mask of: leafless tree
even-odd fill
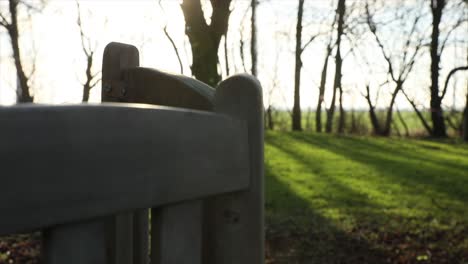
[[[240,40],[239,43],[239,49],[241,61],[244,73],[245,72],[247,72],[246,62],[245,53],[245,42],[244,31],[245,29],[244,24],[244,20],[245,22],[249,9],[250,11],[251,6],[249,6],[245,11],[241,19],[241,23],[239,29]]]
[[[387,72],[391,82],[393,82],[394,88],[391,94],[390,102],[388,106],[384,123],[382,125],[376,115],[375,106],[372,102],[370,94],[370,88],[367,84],[365,97],[369,105],[369,112],[374,133],[378,135],[388,136],[391,132],[393,109],[397,95],[401,90],[406,97],[407,95],[404,91],[404,84],[412,70],[423,45],[423,36],[418,36],[417,27],[422,16],[421,13],[416,14],[414,19],[412,22],[410,32],[406,35],[401,56],[389,53],[384,43],[380,37],[378,31],[378,25],[374,20],[374,15],[370,10],[369,4],[367,2],[365,6],[366,23],[376,42],[387,65]],[[416,43],[413,42],[416,37]],[[394,66],[399,64],[399,67]]]
[[[257,76],[257,39],[256,18],[256,13],[258,2],[258,0],[251,0],[251,58],[252,64],[251,71],[252,75]]]
[[[294,102],[292,114],[292,130],[298,130],[298,131],[302,130],[301,121],[300,95],[300,83],[302,63],[301,59],[302,47],[302,21],[304,5],[304,0],[299,0],[298,6],[298,10],[296,30],[296,40],[295,63],[295,67],[294,90]]]
[[[24,63],[21,50],[20,41],[21,33],[19,30],[19,16],[18,12],[21,5],[30,11],[40,11],[43,7],[44,3],[40,1],[32,3],[22,0],[8,0],[8,10],[0,10],[0,27],[3,27],[7,32],[10,38],[10,41],[14,63],[16,70],[16,74],[18,81],[17,98],[17,102],[22,103],[33,102],[34,98],[31,94],[30,83],[30,79],[34,72],[35,66],[29,75],[25,71]]]
[[[326,132],[328,133],[332,132],[333,120],[335,109],[336,94],[338,89],[342,95],[341,79],[342,81],[342,61],[343,63],[341,52],[341,41],[343,33],[344,21],[346,9],[346,5],[345,0],[338,0],[338,5],[336,10],[337,14],[337,37],[336,44],[335,67],[335,76],[334,80],[332,98],[330,106],[327,112],[326,128]]]
[[[432,125],[427,121],[412,98],[411,98],[403,91],[404,95],[415,111],[426,131],[433,137],[447,137],[445,120],[451,121],[444,117],[442,106],[442,101],[446,94],[450,79],[456,72],[468,69],[468,66],[459,66],[452,69],[448,74],[446,78],[442,92],[440,92],[439,85],[440,73],[439,75],[440,66],[440,62],[443,52],[447,45],[451,34],[459,27],[468,21],[468,19],[462,14],[446,32],[441,32],[440,25],[447,2],[444,0],[434,0],[430,2],[430,8],[432,16],[432,25],[431,40],[429,45],[430,49],[431,64],[430,71],[431,75],[430,98],[430,109]],[[463,6],[465,3],[452,1],[456,4],[451,9],[457,9]],[[442,41],[438,40],[442,37],[442,33],[446,33]]]
[[[329,35],[329,39],[326,48],[325,57],[324,62],[321,73],[321,78],[319,88],[319,93],[317,105],[316,110],[316,132],[322,132],[322,105],[324,101],[325,95],[325,91],[328,69],[329,59],[331,55],[333,48],[333,33],[334,27],[336,23],[336,14],[335,12],[335,16],[331,25],[331,30]]]
[[[216,0],[210,0],[212,11],[210,25],[205,19],[200,0],[184,0],[181,5],[182,10],[185,18],[186,25],[185,32],[189,39],[191,45],[192,55],[192,63],[191,67],[192,73],[196,78],[214,87],[220,80],[220,75],[218,72],[218,63],[219,65],[218,51],[221,37],[227,33],[229,17],[231,12],[230,7],[231,0],[226,0],[222,1]]]
[[[466,97],[465,106],[463,114],[463,139],[468,142],[468,92],[467,90]]]
[[[332,39],[330,36],[330,40],[327,45],[326,50],[324,63],[322,68],[320,85],[319,88],[319,92],[318,101],[316,109],[316,132],[322,132],[322,118],[321,120],[322,112],[322,104],[324,100],[327,75],[329,58],[331,54],[332,50]]]
[[[321,34],[319,33],[311,36],[307,42],[302,46],[302,32],[303,28],[302,24],[304,8],[304,0],[299,0],[298,7],[296,30],[296,38],[295,59],[294,92],[294,101],[292,115],[292,130],[298,131],[302,130],[301,118],[300,95],[301,70],[303,65],[301,57],[306,48]]]
[[[92,43],[91,39],[84,33],[84,28],[83,28],[81,11],[79,2],[76,0],[77,14],[77,25],[79,29],[81,44],[83,53],[86,59],[85,80],[83,84],[83,89],[82,102],[88,102],[91,89],[97,85],[100,80],[99,76],[99,72],[93,71],[93,67],[94,57],[97,47],[97,42]]]
[[[444,0],[434,0],[430,1],[431,11],[433,19],[432,26],[432,30],[430,50],[431,58],[431,85],[430,89],[431,93],[431,100],[430,104],[431,108],[431,116],[433,124],[433,128],[432,135],[439,137],[447,137],[446,131],[441,104],[441,97],[439,97],[439,66],[440,62],[439,45],[439,36],[440,34],[439,25],[441,21],[442,15],[443,10],[446,4]]]
[[[166,37],[170,43],[175,53],[178,60],[179,65],[180,69],[180,74],[184,74],[184,70],[183,65],[181,58],[180,53],[175,42],[169,33],[167,29],[167,24],[166,22],[163,28],[163,31]],[[165,11],[161,1],[163,0],[158,0],[159,6],[163,13],[165,13]]]

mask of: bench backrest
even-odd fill
[[[102,75],[102,102],[121,102],[114,104],[67,106],[20,106],[0,110],[0,121],[3,127],[0,133],[0,156],[4,173],[11,175],[0,189],[0,209],[5,215],[0,221],[0,234],[43,228],[44,263],[120,263],[124,264],[163,263],[240,263],[253,264],[264,263],[263,193],[263,108],[261,87],[256,79],[247,75],[236,75],[225,80],[214,89],[194,79],[140,67],[138,51],[134,46],[111,42],[104,51]],[[167,106],[130,105],[122,103],[139,103]],[[35,134],[30,140],[22,140],[28,133]]]

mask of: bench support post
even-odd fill
[[[264,264],[264,226],[263,155],[263,112],[262,91],[259,83],[254,77],[247,75],[235,75],[220,83],[215,93],[215,112],[228,115],[234,118],[246,121],[248,128],[250,179],[250,188],[246,191],[214,197],[206,202],[205,219],[207,228],[206,241],[204,245],[204,263],[213,264]]]

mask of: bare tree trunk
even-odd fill
[[[322,113],[322,104],[324,100],[325,89],[327,74],[329,57],[332,51],[331,44],[330,42],[327,47],[327,50],[326,55],[321,74],[321,78],[319,90],[319,94],[317,106],[316,111],[316,132],[322,132],[322,121],[321,117]]]
[[[292,117],[292,130],[297,131],[302,131],[301,120],[300,95],[300,84],[302,61],[301,62],[302,44],[302,20],[303,12],[304,0],[299,0],[297,21],[296,32],[296,40],[295,63],[295,69],[294,92],[294,103]]]
[[[407,125],[399,109],[397,107],[396,111],[400,121],[402,124],[405,130],[405,136],[408,137],[409,137],[409,130]]]
[[[85,75],[86,79],[83,85],[83,89],[82,102],[88,102],[91,89],[96,86],[100,79],[96,78],[99,73],[93,73],[92,70],[95,52],[97,44],[96,42],[94,46],[90,43],[88,36],[87,38],[85,34],[83,27],[79,1],[76,0],[77,12],[77,23],[79,30],[83,54],[85,55],[86,59],[86,66]]]
[[[401,137],[401,133],[397,124],[394,120],[392,120],[392,124],[395,131],[398,137]]]
[[[8,31],[11,42],[13,52],[13,56],[16,70],[17,77],[19,82],[19,88],[17,92],[17,102],[22,103],[33,102],[33,98],[30,93],[30,88],[28,82],[29,81],[24,71],[21,58],[21,54],[19,44],[18,18],[17,9],[19,1],[17,0],[9,0],[9,10],[11,18],[11,23],[4,25]]]
[[[430,102],[431,112],[431,117],[433,125],[432,130],[432,136],[437,137],[447,137],[446,128],[443,116],[443,111],[441,105],[442,98],[439,95],[439,66],[440,62],[439,43],[439,37],[440,33],[439,26],[442,16],[442,12],[445,5],[445,0],[431,0],[431,11],[433,19],[432,24],[432,31],[430,48],[431,62],[431,98]]]
[[[357,131],[357,125],[354,106],[351,110],[351,122],[350,133],[356,133]]]
[[[366,89],[367,93],[365,97],[368,103],[369,107],[369,117],[370,115],[371,124],[373,128],[373,133],[377,135],[381,135],[382,133],[382,132],[379,121],[377,117],[375,112],[375,108],[370,98],[370,88],[368,84],[366,87]]]
[[[177,47],[177,46],[167,30],[167,26],[164,26],[163,31],[167,39],[168,39],[172,46],[178,60],[179,65],[180,69],[180,74],[184,75],[183,65],[178,48]]]
[[[205,19],[201,6],[200,0],[184,0],[181,5],[186,24],[186,34],[190,41],[192,53],[192,66],[191,64],[192,73],[197,79],[206,83],[214,87],[220,81],[221,77],[218,71],[218,62],[219,64],[218,51],[221,37],[227,32],[230,10],[229,8],[231,0],[218,1],[212,0],[211,2],[212,8],[211,23],[208,25]]]
[[[395,103],[396,97],[398,94],[398,93],[402,88],[403,83],[400,80],[399,82],[398,80],[397,85],[392,95],[389,107],[387,110],[386,118],[385,123],[384,129],[382,131],[381,135],[384,136],[389,136],[391,133],[391,125],[393,118],[393,107]]]
[[[245,72],[247,72],[246,63],[246,61],[244,49],[245,44],[244,39],[244,22],[246,18],[249,8],[250,10],[250,5],[248,9],[247,8],[241,20],[241,23],[239,29],[240,39],[239,48],[240,56],[242,64],[243,70]]]
[[[251,56],[252,66],[251,71],[252,75],[257,76],[257,40],[256,19],[256,14],[257,0],[251,0],[251,12],[252,10],[251,17]]]
[[[345,125],[345,112],[343,106],[343,90],[341,86],[339,89],[340,94],[339,99],[339,109],[340,111],[338,129],[338,133],[340,133],[340,134],[344,133]]]
[[[335,109],[336,94],[338,89],[341,89],[341,80],[342,74],[341,72],[342,68],[341,45],[341,37],[343,33],[343,28],[345,12],[346,7],[345,4],[345,0],[339,0],[337,9],[338,17],[337,40],[336,44],[337,48],[335,59],[335,74],[332,99],[330,107],[327,113],[326,132],[331,134],[333,125],[333,120]]]
[[[404,90],[402,90],[403,93],[407,100],[412,106],[417,115],[424,127],[430,136],[431,134],[432,136],[432,132],[431,128],[422,114],[417,107],[414,101],[410,99]]]
[[[228,53],[228,44],[227,46],[228,38],[228,32],[226,32],[226,34],[224,36],[224,53],[226,76],[229,76],[230,74],[229,60]]]
[[[463,137],[464,141],[468,142],[468,91],[466,95],[466,100],[465,107],[463,115]]]
[[[270,105],[267,109],[266,113],[267,115],[267,119],[268,129],[273,130],[274,130],[274,128],[273,113],[272,115],[273,110],[271,106]]]
[[[86,81],[83,86],[83,91],[82,102],[88,102],[90,93],[91,88],[92,90],[91,82],[94,77],[93,76],[91,72],[93,60],[92,56],[88,56],[87,60],[86,77]]]

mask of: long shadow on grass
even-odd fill
[[[377,249],[358,236],[347,233],[334,226],[330,221],[312,210],[307,201],[300,197],[284,183],[278,180],[279,176],[275,172],[267,163],[265,170],[267,185],[267,199],[266,203],[267,219],[267,242],[270,257],[274,259],[274,263],[326,263],[330,264],[345,263],[355,264],[378,263],[387,263],[388,257],[385,253]],[[300,225],[295,224],[295,219],[306,217],[307,222]],[[287,215],[285,215],[285,200],[293,207],[287,209]]]
[[[301,172],[307,173],[310,175],[319,174],[320,179],[314,179],[310,178],[307,182],[299,182],[294,179],[288,178],[289,181],[295,181],[296,184],[304,185],[306,187],[310,185],[311,188],[316,189],[317,187],[313,185],[316,184],[315,180],[321,181],[326,189],[327,191],[313,192],[316,199],[318,194],[320,199],[321,198],[327,201],[322,205],[327,208],[334,208],[339,209],[339,212],[347,215],[354,214],[358,211],[362,211],[363,208],[367,209],[366,212],[370,210],[381,211],[381,206],[372,200],[364,193],[354,190],[345,184],[339,181],[334,177],[321,172],[326,169],[322,167],[324,163],[319,162],[315,163],[311,167],[312,158],[302,154],[297,150],[285,145],[281,142],[271,138],[268,142],[270,146],[275,148],[285,154],[295,162],[301,165]],[[321,209],[315,203],[314,208],[317,209]],[[358,215],[354,215],[357,219]]]
[[[431,189],[443,193],[449,197],[456,199],[463,202],[468,200],[468,177],[465,175],[468,170],[467,166],[445,162],[440,162],[429,157],[416,156],[408,151],[404,151],[382,145],[377,145],[367,140],[353,137],[345,137],[337,138],[298,133],[287,134],[294,139],[322,148],[363,164],[373,167],[379,171],[383,177],[388,177],[393,181],[410,186],[417,186]]]

